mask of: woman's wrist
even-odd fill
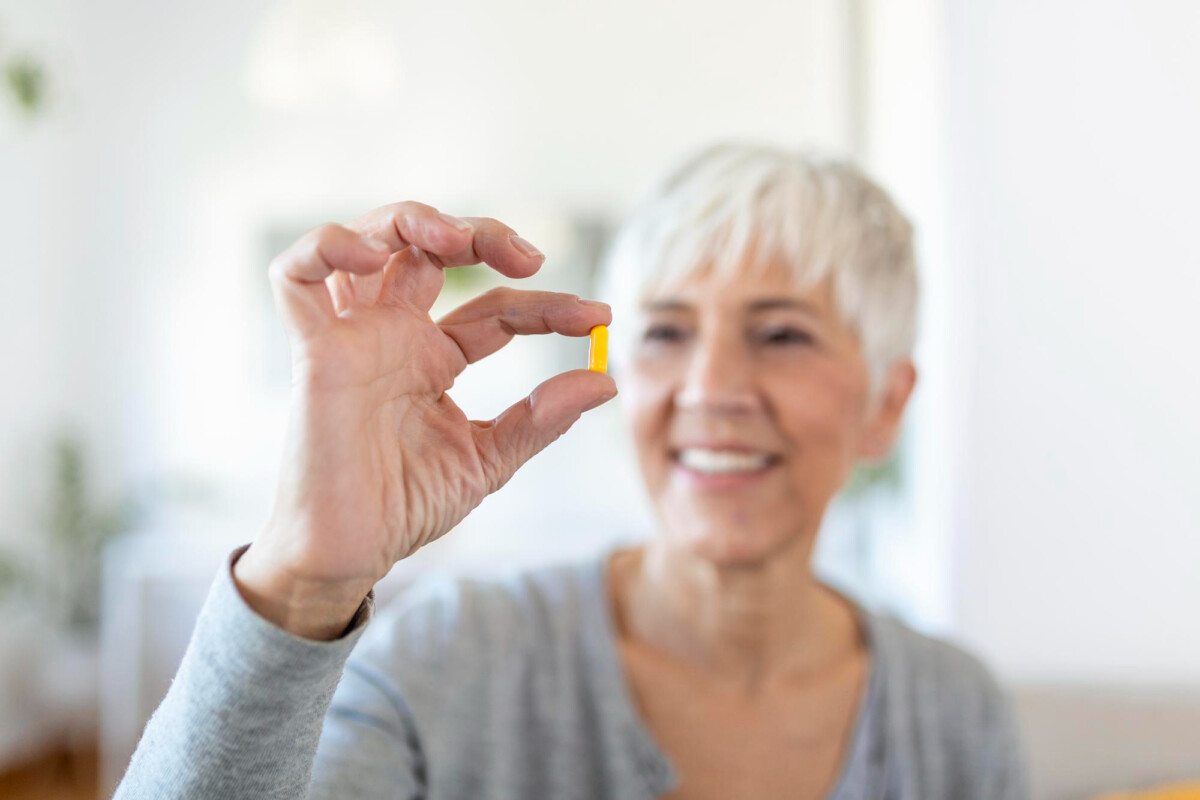
[[[267,554],[252,544],[233,564],[233,578],[240,595],[256,614],[291,634],[308,639],[328,641],[338,638],[344,633],[373,586],[364,581],[325,581],[308,579],[291,574]]]

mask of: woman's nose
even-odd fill
[[[676,406],[682,409],[716,411],[748,411],[757,407],[758,401],[753,379],[753,371],[750,356],[734,343],[717,340],[701,340],[692,350],[683,378],[676,396]]]

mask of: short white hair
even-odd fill
[[[857,336],[870,373],[873,390],[880,389],[889,367],[898,359],[911,356],[916,336],[918,287],[911,224],[885,191],[850,163],[770,146],[722,142],[682,162],[656,182],[615,235],[602,264],[601,294],[614,308],[614,354],[618,360],[631,343],[632,325],[623,325],[650,295],[705,269],[722,278],[786,264],[792,271],[798,288],[807,288],[831,278],[836,308]]]

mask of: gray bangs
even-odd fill
[[[603,290],[616,311],[637,312],[647,299],[698,276],[730,280],[783,270],[794,287],[805,290],[830,278],[838,311],[859,339],[875,385],[895,359],[909,355],[915,342],[917,285],[911,225],[885,192],[852,165],[770,147],[722,143],[681,164],[660,181],[618,232],[606,258]]]
[[[644,294],[653,294],[700,274],[730,281],[747,274],[758,275],[784,267],[794,282],[800,289],[818,283],[829,275],[829,255],[818,246],[825,238],[816,230],[804,230],[820,226],[822,220],[807,207],[812,199],[776,175],[764,174],[761,181],[738,182],[706,197],[681,187],[647,252],[659,266],[643,287]]]

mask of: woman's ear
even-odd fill
[[[879,462],[887,457],[897,437],[904,411],[914,388],[917,377],[915,366],[910,359],[904,358],[892,363],[886,374],[881,394],[873,405],[865,426],[859,454],[860,459],[869,462]]]

